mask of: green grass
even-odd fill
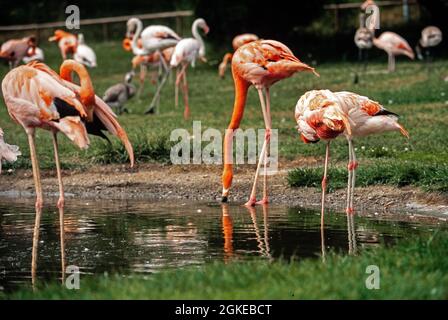
[[[406,175],[410,167],[425,171],[422,181],[412,178],[411,185],[436,185],[436,189],[446,191],[447,180],[438,173],[446,172],[448,160],[448,89],[442,78],[448,74],[448,60],[439,60],[435,62],[430,73],[421,63],[399,57],[397,63],[397,72],[393,74],[385,73],[387,59],[385,54],[384,59],[370,63],[368,70],[369,74],[361,77],[361,83],[354,86],[352,73],[357,67],[356,63],[323,64],[315,66],[322,77],[318,78],[310,74],[300,74],[276,84],[272,89],[272,109],[273,127],[279,129],[279,153],[282,163],[311,156],[322,159],[324,154],[324,144],[306,145],[301,142],[296,131],[293,114],[295,105],[300,96],[307,90],[325,88],[332,90],[350,90],[368,96],[382,103],[389,109],[401,115],[400,121],[409,131],[412,138],[408,141],[395,132],[356,140],[360,168],[372,163],[388,170],[395,166],[400,173],[393,173],[394,177]],[[191,132],[193,120],[202,121],[203,131],[210,127],[224,131],[231,117],[233,101],[233,84],[230,74],[223,80],[218,79],[216,67],[221,55],[209,50],[209,65],[199,63],[195,70],[190,69],[188,74],[192,117],[188,121],[184,121],[182,107],[174,108],[173,83],[168,82],[161,99],[160,115],[143,115],[155,88],[148,81],[141,100],[132,99],[127,106],[132,113],[120,116],[119,120],[128,133],[134,145],[137,162],[148,162],[152,161],[169,162],[170,134],[174,128],[184,128]],[[101,96],[107,87],[122,80],[124,75],[130,68],[131,54],[123,51],[119,42],[92,43],[97,54],[99,67],[91,71],[95,90]],[[92,137],[92,146],[86,151],[80,151],[65,138],[61,138],[61,159],[63,167],[69,168],[90,166],[99,163],[122,163],[128,161],[123,149],[116,141],[111,145],[105,144],[100,138]],[[27,140],[23,130],[11,120],[1,99],[0,104],[0,125],[5,131],[5,140],[21,147],[23,155],[18,162],[5,168],[30,168]],[[242,125],[242,129],[253,128],[263,128],[263,119],[256,92],[251,88]],[[54,168],[50,133],[40,130],[37,136],[39,157],[43,168]],[[332,144],[332,164],[339,168],[345,168],[348,154],[345,139],[339,139]],[[61,62],[57,46],[42,43],[49,66],[57,71]],[[399,185],[395,178],[379,180],[366,178],[366,183],[389,183]],[[1,78],[8,72],[6,66],[0,65]],[[298,54],[306,63],[308,57]],[[427,173],[436,168],[437,173]],[[363,170],[357,176],[362,179]]]
[[[364,250],[360,256],[348,256],[331,253],[327,255],[325,262],[319,259],[309,259],[288,262],[280,260],[270,263],[264,260],[256,260],[249,262],[212,263],[199,268],[192,267],[173,271],[165,271],[148,276],[135,275],[130,277],[124,277],[119,275],[81,276],[80,290],[68,290],[57,283],[41,285],[34,292],[29,288],[24,288],[10,295],[0,294],[0,298],[11,299],[448,299],[448,283],[446,251],[448,247],[448,232],[437,230],[429,237],[414,238],[413,240],[404,240],[392,248],[380,247],[370,250]],[[380,271],[380,290],[370,290],[366,288],[365,283],[368,276],[365,269],[372,264],[378,266]]]

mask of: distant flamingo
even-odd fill
[[[365,20],[366,18],[365,13],[361,13],[359,17],[360,17],[360,27],[356,31],[354,38],[354,42],[358,49],[358,61],[363,64],[363,70],[365,71],[367,67],[368,59],[368,50],[372,49],[373,44],[373,40],[374,32],[365,27]],[[354,82],[355,84],[359,82],[358,70],[355,74]]]
[[[83,34],[78,34],[78,43],[75,50],[73,57],[74,60],[90,68],[94,68],[97,67],[97,62],[96,55],[92,48],[87,45],[86,45]]]
[[[42,207],[43,199],[38,162],[36,154],[35,141],[35,128],[42,128],[52,132],[54,152],[60,193],[57,207],[62,207],[64,203],[64,193],[59,158],[57,139],[57,132],[62,132],[75,144],[82,149],[88,148],[89,142],[88,133],[107,138],[102,131],[108,131],[119,138],[123,143],[129,155],[132,167],[134,162],[133,150],[125,132],[119,124],[114,113],[100,98],[95,95],[89,75],[84,66],[73,60],[67,60],[62,63],[59,75],[43,63],[35,62],[11,70],[2,81],[2,90],[5,102],[10,116],[25,129],[29,142],[36,193],[36,207]],[[71,72],[77,73],[80,79],[80,86],[71,82]],[[36,221],[41,218],[36,216]]]
[[[421,33],[421,37],[416,47],[416,50],[418,59],[422,60],[424,59],[422,50],[425,51],[425,56],[427,60],[431,56],[430,49],[439,45],[442,41],[443,36],[441,31],[438,27],[434,26],[429,26],[424,28]]]
[[[2,170],[2,161],[4,160],[8,162],[14,162],[17,160],[17,156],[21,156],[21,152],[19,151],[19,147],[15,145],[11,145],[7,144],[4,140],[4,133],[1,127],[0,130],[0,174]]]
[[[165,26],[159,25],[152,25],[147,27],[143,30],[143,25],[140,19],[132,18],[127,21],[127,31],[126,36],[128,39],[132,39],[131,46],[132,52],[136,55],[145,56],[157,51],[161,51],[167,48],[173,47],[182,39],[179,35],[171,29]],[[169,74],[170,70],[163,59],[160,60],[164,69],[164,76],[160,82],[152,101],[145,113],[152,113],[156,104],[159,100],[159,96]],[[139,41],[141,41],[141,44],[139,48]]]
[[[232,142],[235,130],[239,128],[244,112],[248,90],[251,85],[255,86],[258,92],[265,124],[266,132],[265,139],[260,153],[252,190],[249,200],[246,205],[252,206],[256,204],[256,187],[262,160],[264,163],[265,173],[264,177],[263,200],[258,203],[264,204],[268,202],[267,185],[267,149],[270,138],[271,130],[270,97],[270,87],[275,83],[291,76],[296,72],[305,71],[309,71],[318,75],[313,68],[302,62],[295,56],[290,49],[280,42],[272,40],[259,40],[247,44],[239,48],[234,54],[232,61],[232,73],[235,85],[235,96],[234,107],[231,121],[226,131],[224,143],[224,168],[222,178],[223,189],[222,198],[222,202],[227,202],[230,189],[233,177],[233,153]],[[263,93],[265,90],[265,97]]]
[[[192,26],[192,33],[194,38],[187,38],[183,39],[177,44],[171,57],[170,66],[173,68],[181,66],[179,73],[179,67],[176,72],[175,93],[175,106],[178,106],[178,90],[180,82],[183,81],[182,89],[184,97],[184,118],[187,119],[190,113],[189,109],[187,76],[186,75],[187,68],[190,64],[195,68],[195,63],[198,58],[205,62],[206,62],[205,55],[205,46],[202,38],[197,28],[201,28],[206,35],[209,31],[209,28],[204,19],[200,18],[195,20]]]
[[[412,49],[409,45],[407,41],[397,34],[392,32],[384,32],[377,38],[373,38],[373,43],[376,47],[385,51],[388,55],[388,72],[395,72],[395,56],[400,55],[405,55],[412,59],[413,61],[414,57],[414,53]]]
[[[51,42],[55,42],[57,43],[61,53],[63,60],[66,60],[68,57],[68,55],[74,55],[78,44],[78,40],[77,36],[71,33],[58,29],[59,30],[55,30],[54,35],[48,39]]]
[[[32,55],[35,53],[36,44],[36,39],[33,35],[28,37],[25,37],[21,39],[13,39],[9,40],[2,44],[0,51],[0,58],[8,60],[10,68],[11,69],[17,66],[25,56]]]
[[[322,139],[326,141],[326,151],[324,169],[324,173],[322,181],[322,205],[321,218],[323,222],[327,181],[327,170],[330,153],[330,142],[334,139],[341,135],[345,135],[348,142],[349,150],[347,200],[346,212],[351,215],[354,211],[353,202],[353,195],[355,183],[355,171],[358,165],[355,154],[355,150],[353,146],[353,138],[391,131],[400,131],[405,137],[409,138],[408,132],[398,123],[396,114],[387,110],[378,103],[364,96],[349,92],[332,92],[328,90],[313,90],[304,94],[299,100],[295,108],[295,118],[301,138],[305,143],[315,143]]]
[[[43,51],[41,48],[37,47],[33,48],[29,48],[26,56],[22,58],[22,61],[26,64],[32,61],[38,61],[42,62],[45,60],[45,56]]]
[[[249,43],[253,41],[259,40],[258,36],[254,34],[246,33],[244,34],[238,35],[233,39],[232,44],[234,51],[235,51],[240,47],[245,44]],[[226,53],[223,58],[222,62],[220,64],[218,70],[220,78],[224,78],[228,63],[232,59],[233,55],[233,53]]]

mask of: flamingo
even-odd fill
[[[440,44],[442,40],[443,36],[441,31],[438,27],[434,26],[429,26],[424,28],[421,33],[421,37],[415,49],[416,49],[418,59],[423,60],[424,58],[422,52],[423,50],[427,59],[430,55],[430,48],[434,47]]]
[[[17,157],[21,155],[21,152],[19,151],[19,147],[15,145],[11,145],[7,144],[4,140],[4,132],[1,127],[0,130],[0,174],[2,170],[2,161],[4,160],[11,163],[16,161]]]
[[[0,58],[4,58],[4,59],[8,60],[10,69],[14,68],[20,63],[22,59],[28,55],[34,55],[36,46],[36,39],[33,35],[28,37],[25,37],[21,39],[13,39],[9,40],[2,44],[0,51]]]
[[[348,141],[349,151],[348,174],[347,199],[346,214],[354,214],[353,201],[353,194],[355,183],[355,172],[358,165],[353,144],[353,138],[392,131],[400,131],[405,137],[409,138],[409,134],[398,121],[398,116],[394,113],[387,110],[377,102],[363,96],[349,92],[332,92],[328,90],[313,90],[304,94],[298,101],[295,108],[295,119],[297,123],[297,128],[301,138],[306,143],[315,143],[322,139],[326,141],[326,148],[322,186],[321,220],[323,224],[327,178],[327,170],[330,153],[330,142],[339,136],[344,135]]]
[[[384,32],[377,38],[373,38],[373,43],[376,47],[385,51],[388,55],[388,72],[395,72],[395,55],[404,55],[408,56],[412,61],[414,58],[414,54],[412,49],[406,40],[397,34],[393,32]]]
[[[136,55],[144,56],[152,53],[156,51],[161,51],[167,48],[173,47],[182,39],[178,34],[168,27],[160,25],[152,25],[147,27],[143,30],[143,25],[140,19],[136,18],[132,18],[127,21],[127,31],[126,36],[128,39],[132,39],[131,46],[132,52]],[[159,100],[159,96],[169,74],[169,69],[163,58],[160,61],[165,71],[164,76],[160,82],[151,103],[145,113],[152,113],[155,105]],[[141,47],[137,44],[141,40]]]
[[[131,82],[134,75],[133,71],[126,73],[124,81],[125,82],[116,84],[108,88],[105,92],[103,96],[103,101],[107,103],[112,109],[116,109],[118,114],[128,111],[124,106],[127,101],[134,96],[136,92],[136,88]]]
[[[33,48],[29,48],[26,56],[22,58],[22,61],[26,64],[32,61],[38,61],[42,62],[45,60],[45,56],[43,51],[41,48],[37,47]]]
[[[234,51],[235,51],[240,47],[245,44],[249,43],[253,41],[259,40],[259,38],[257,35],[249,33],[244,33],[246,34],[242,34],[238,35],[233,39],[232,44]],[[223,59],[218,68],[219,77],[224,78],[228,63],[232,59],[233,55],[232,53],[226,53],[223,58]]]
[[[354,38],[355,45],[358,47],[358,59],[360,63],[364,62],[363,70],[367,69],[367,56],[368,50],[372,49],[373,43],[373,32],[365,27],[365,14],[361,12],[360,17],[360,27],[356,31]],[[359,82],[358,71],[355,74],[354,82],[355,84]]]
[[[224,146],[224,167],[222,177],[223,190],[222,195],[222,202],[227,202],[230,189],[233,177],[232,152],[232,142],[235,130],[239,128],[245,107],[248,89],[252,85],[257,89],[260,101],[265,124],[266,132],[264,142],[260,153],[253,186],[249,200],[245,205],[252,206],[256,205],[256,186],[262,159],[264,159],[264,163],[265,173],[264,177],[263,200],[259,203],[264,204],[268,202],[267,187],[267,154],[266,149],[269,142],[271,131],[270,98],[270,87],[275,83],[281,80],[292,76],[294,73],[302,71],[309,71],[318,76],[314,69],[298,59],[286,45],[274,40],[258,40],[242,46],[235,52],[232,61],[232,73],[235,85],[235,96],[233,112],[231,120],[225,135]]]
[[[119,124],[114,113],[100,98],[95,95],[90,77],[85,67],[74,60],[65,60],[61,66],[59,75],[44,64],[35,61],[23,66],[18,67],[10,71],[2,81],[2,92],[9,113],[12,119],[23,127],[28,137],[36,192],[36,207],[42,207],[43,199],[38,162],[35,144],[35,128],[42,128],[52,132],[53,143],[59,188],[59,193],[58,207],[64,207],[64,193],[59,158],[57,138],[57,133],[62,132],[76,145],[82,149],[87,149],[89,142],[88,133],[107,138],[102,131],[105,130],[121,139],[129,155],[132,167],[134,162],[133,150],[126,133]],[[80,86],[71,82],[71,72],[77,73],[80,79]],[[40,218],[40,217],[36,217],[36,224]]]
[[[84,38],[83,34],[78,34],[78,43],[75,49],[75,51],[73,57],[74,60],[90,68],[98,67],[97,66],[97,62],[96,55],[92,48],[85,44]]]
[[[58,29],[59,30],[55,30],[54,35],[48,39],[51,42],[57,42],[59,48],[62,56],[63,60],[67,59],[69,54],[74,55],[75,52],[78,45],[78,40],[77,36],[71,33]]]
[[[132,62],[132,70],[135,71],[140,65],[140,76],[139,74],[140,85],[137,94],[139,98],[144,88],[144,83],[148,67],[154,68],[158,68],[159,78],[163,72],[163,66],[161,60],[160,62],[160,57],[162,56],[166,65],[168,65],[171,59],[172,54],[175,48],[171,47],[163,50],[161,55],[158,51],[148,55],[143,56],[137,55],[133,57]],[[156,77],[158,82],[158,79],[154,72],[151,77],[153,83],[157,83],[155,79]]]
[[[209,27],[203,18],[198,18],[193,22],[192,29],[193,38],[186,38],[181,40],[176,46],[172,55],[170,63],[171,68],[177,68],[175,87],[175,105],[177,108],[178,102],[178,90],[180,81],[183,81],[182,92],[183,90],[185,108],[184,113],[184,118],[187,119],[190,113],[188,99],[188,88],[186,72],[188,66],[190,65],[195,68],[195,63],[198,58],[205,62],[206,62],[205,55],[205,46],[202,38],[198,30],[200,27],[206,35],[209,31]],[[179,73],[179,66],[181,66]]]

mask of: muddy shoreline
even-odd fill
[[[158,164],[142,164],[132,169],[125,165],[113,165],[95,166],[82,170],[63,171],[63,176],[67,202],[74,198],[89,199],[119,200],[134,199],[156,201],[173,201],[184,203],[196,201],[205,202],[219,202],[221,197],[221,166],[178,166]],[[411,219],[420,218],[434,219],[447,222],[448,214],[448,195],[428,193],[414,187],[397,188],[389,186],[373,186],[365,188],[358,188],[354,191],[357,214],[362,215],[388,216],[397,214],[407,216]],[[320,191],[315,188],[290,188],[287,184],[286,179],[288,168],[282,167],[278,174],[269,177],[270,200],[273,205],[298,206],[317,209],[320,205]],[[34,187],[31,170],[18,170],[9,174],[4,172],[0,178],[0,201],[13,201],[17,198],[33,198]],[[247,199],[254,169],[251,165],[235,167],[235,177],[229,200],[233,204],[243,204]],[[47,204],[56,200],[58,189],[55,170],[42,170],[42,182]],[[341,189],[328,194],[328,209],[343,213],[345,205],[345,190]]]

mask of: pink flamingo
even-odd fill
[[[54,35],[48,39],[51,42],[56,42],[60,50],[63,60],[66,60],[68,57],[68,55],[73,55],[76,53],[78,44],[78,39],[76,35],[59,29],[54,31]]]
[[[259,38],[257,35],[249,33],[246,33],[238,35],[233,39],[232,44],[234,51],[235,51],[240,47],[245,44],[249,43],[253,41],[259,40]],[[232,59],[233,55],[232,53],[226,53],[223,58],[223,59],[218,68],[219,77],[224,78],[228,63]]]
[[[37,44],[35,36],[28,36],[30,37],[25,37],[21,39],[12,39],[7,41],[1,46],[0,51],[0,57],[8,60],[10,68],[11,69],[15,67],[20,63],[22,59],[28,56],[31,56],[35,54],[35,49]]]
[[[190,64],[195,68],[195,63],[198,58],[205,62],[206,62],[205,55],[205,46],[202,38],[197,28],[201,28],[206,35],[209,31],[209,28],[204,19],[200,18],[195,20],[192,26],[192,33],[195,38],[186,38],[181,40],[176,46],[172,55],[170,65],[173,68],[181,65],[181,71],[177,70],[175,85],[175,105],[177,108],[178,102],[178,90],[181,79],[183,81],[182,92],[183,90],[185,108],[184,113],[184,118],[187,119],[190,113],[188,99],[188,87],[186,73],[186,69]]]
[[[256,187],[262,160],[264,164],[265,173],[264,177],[263,200],[258,203],[263,204],[268,203],[267,184],[267,149],[270,138],[271,130],[270,99],[270,87],[275,83],[281,80],[292,76],[294,73],[302,71],[309,71],[318,76],[314,69],[298,59],[287,46],[277,41],[271,40],[259,40],[244,45],[235,52],[232,61],[232,73],[235,85],[235,97],[232,118],[225,135],[224,146],[224,167],[222,177],[223,190],[222,195],[222,201],[227,202],[230,189],[233,177],[233,154],[232,142],[235,130],[239,128],[244,112],[248,90],[251,85],[255,86],[258,92],[265,124],[266,132],[265,139],[260,153],[252,189],[249,200],[245,205],[252,206],[256,205]]]
[[[323,223],[326,190],[327,182],[327,170],[330,153],[330,142],[334,139],[341,135],[345,135],[348,142],[349,150],[347,200],[346,214],[354,214],[353,203],[353,195],[355,183],[355,171],[358,165],[355,154],[355,150],[353,146],[353,139],[359,137],[391,131],[399,131],[409,139],[409,135],[402,125],[398,123],[396,114],[387,110],[377,102],[370,99],[364,96],[349,92],[332,92],[328,90],[313,90],[306,93],[299,99],[295,108],[295,118],[301,139],[306,143],[315,143],[322,139],[327,142],[325,158],[324,171],[322,182],[322,205],[321,218]]]
[[[119,124],[114,113],[94,92],[90,77],[85,67],[73,60],[65,60],[61,66],[59,75],[44,64],[39,62],[32,62],[27,65],[13,69],[6,75],[2,82],[2,91],[8,111],[13,120],[23,127],[28,137],[36,192],[36,207],[42,207],[43,201],[43,196],[35,144],[35,128],[42,128],[52,132],[54,152],[60,193],[57,207],[64,207],[64,193],[59,158],[57,139],[57,132],[62,132],[75,144],[82,149],[88,148],[89,142],[88,133],[107,138],[102,131],[105,130],[118,137],[123,143],[129,155],[132,167],[134,162],[133,150],[125,132]],[[80,79],[80,86],[71,82],[71,72],[77,73]]]
[[[373,43],[376,47],[385,51],[388,55],[388,72],[395,72],[395,56],[400,55],[405,55],[412,59],[413,61],[414,57],[414,53],[412,49],[406,40],[397,34],[393,32],[384,32],[377,38],[373,38]]]

